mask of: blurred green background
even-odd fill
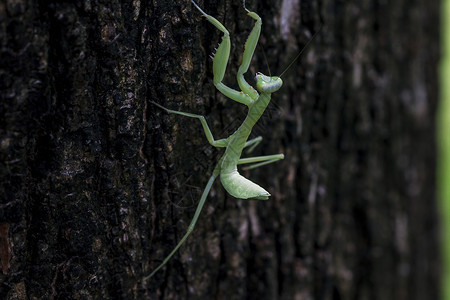
[[[443,287],[442,292],[442,299],[446,300],[450,300],[450,183],[450,92],[450,87],[449,83],[450,75],[450,0],[444,0],[442,3],[443,6],[441,18],[442,26],[441,36],[442,46],[442,54],[440,70],[440,103],[438,111],[438,136],[437,138],[439,145],[438,176],[438,184],[441,209],[441,215],[443,250],[443,277],[442,281]]]

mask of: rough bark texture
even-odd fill
[[[435,113],[437,96],[438,28],[438,1],[418,0],[387,0],[340,1],[322,0],[247,1],[247,6],[262,15],[263,34],[249,73],[267,70],[262,53],[264,49],[273,73],[280,73],[323,22],[324,28],[302,58],[283,78],[285,83],[254,130],[254,136],[261,135],[265,138],[253,155],[285,153],[285,160],[243,174],[272,192],[270,201],[242,201],[230,197],[216,181],[194,232],[166,267],[150,280],[143,281],[180,239],[191,219],[201,193],[221,151],[208,145],[198,120],[168,115],[151,104],[152,100],[174,109],[206,115],[216,139],[230,135],[245,117],[245,107],[220,95],[212,84],[212,63],[208,57],[220,40],[220,33],[200,16],[188,0],[70,1],[9,0],[0,2],[0,125],[0,255],[2,269],[0,299],[403,299],[438,299],[439,287],[438,226],[435,197]],[[199,1],[199,5],[222,22],[230,30],[233,46],[225,82],[235,87],[235,76],[252,20],[246,17],[240,0]]]

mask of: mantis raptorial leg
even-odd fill
[[[222,94],[235,101],[244,104],[248,107],[248,113],[246,118],[238,129],[227,138],[215,140],[207,123],[203,116],[189,113],[171,110],[153,102],[157,106],[169,113],[177,114],[188,117],[199,119],[203,127],[207,139],[212,146],[225,148],[225,152],[216,166],[203,192],[193,218],[186,233],[172,251],[154,271],[144,279],[150,278],[167,263],[174,254],[185,241],[193,230],[214,181],[219,176],[223,186],[229,194],[236,198],[244,199],[267,200],[270,195],[264,188],[240,175],[237,169],[237,165],[246,164],[252,164],[246,168],[251,169],[283,159],[285,155],[279,154],[246,158],[241,158],[242,151],[247,146],[250,153],[261,141],[261,137],[248,140],[251,130],[263,113],[270,102],[272,93],[276,92],[282,85],[281,77],[274,76],[267,76],[260,73],[256,73],[256,91],[251,85],[247,83],[243,75],[247,72],[260,35],[262,20],[256,13],[250,11],[244,6],[248,16],[255,20],[255,24],[246,42],[241,65],[238,70],[237,79],[241,91],[237,91],[223,84],[222,81],[225,73],[230,51],[230,40],[228,31],[218,20],[204,12],[195,2],[191,0],[193,4],[209,22],[223,33],[222,40],[213,58],[213,83]]]

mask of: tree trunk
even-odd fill
[[[245,119],[247,108],[223,96],[213,87],[211,54],[221,39],[221,32],[207,22],[189,1],[55,1],[9,0],[0,2],[1,41],[0,68],[1,101],[0,116],[1,205],[0,216],[1,299],[439,299],[439,250],[435,187],[435,122],[437,87],[439,1],[416,0],[412,1],[247,0],[246,6],[260,15],[264,23],[261,38],[248,74],[248,82],[256,72],[268,73],[263,52],[274,76],[280,74],[323,23],[321,31],[302,56],[283,77],[284,87],[272,96],[272,102],[253,131],[253,135],[265,138],[251,156],[285,153],[285,160],[241,173],[273,194],[267,202],[233,199],[216,180],[193,234],[163,269],[148,281],[143,278],[156,268],[185,233],[207,181],[223,150],[209,145],[198,120],[169,114],[152,104],[151,100],[175,110],[205,115],[216,139],[228,137]],[[253,25],[239,0],[197,1],[200,7],[223,23],[231,35],[232,49],[224,83],[237,88],[235,79],[247,37]]]

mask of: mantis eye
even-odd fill
[[[264,76],[261,72],[257,72],[255,75],[255,82],[258,82],[258,78],[261,78],[259,77]]]

